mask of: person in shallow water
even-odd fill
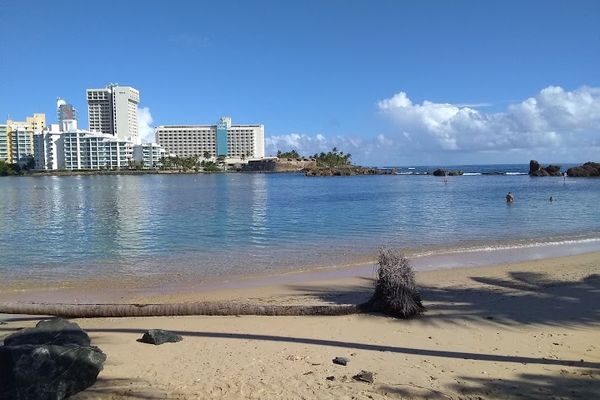
[[[508,192],[506,196],[506,202],[508,203],[512,203],[514,201],[514,197],[512,193],[513,192]]]

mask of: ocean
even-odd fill
[[[175,273],[203,278],[234,277],[239,275],[284,273],[290,271],[347,265],[372,260],[381,245],[403,248],[414,259],[426,258],[441,260],[452,254],[476,254],[478,258],[494,257],[495,252],[513,253],[525,250],[538,254],[568,254],[571,249],[600,250],[600,179],[550,177],[532,178],[527,175],[528,165],[454,166],[468,175],[443,178],[420,174],[435,167],[401,167],[398,175],[339,177],[306,177],[301,174],[207,174],[9,177],[0,179],[0,277],[4,280],[85,278],[91,276],[143,276]],[[505,196],[510,191],[516,196],[513,204],[506,204]]]

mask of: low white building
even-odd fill
[[[133,159],[135,163],[141,164],[142,168],[149,169],[158,168],[162,166],[162,160],[166,154],[165,150],[159,145],[155,143],[147,143],[145,144],[135,145],[133,151]]]
[[[264,125],[232,125],[231,118],[223,116],[216,125],[167,125],[155,127],[155,134],[156,142],[165,149],[167,153],[183,157],[192,156],[204,157],[206,152],[210,159],[222,156],[226,158],[228,162],[241,162],[251,159],[260,159],[264,157]]]
[[[66,169],[71,170],[105,170],[128,169],[132,167],[134,162],[142,163],[144,168],[158,168],[166,152],[158,145],[153,143],[149,144],[136,145],[132,142],[112,135],[77,129],[68,129],[69,125],[60,126],[53,123],[50,128],[34,136],[35,148],[34,157],[37,169],[50,170]]]
[[[69,170],[91,169],[92,170],[129,168],[129,162],[133,157],[133,143],[129,141],[121,139],[115,136],[101,133],[91,132],[80,130],[72,130],[64,133],[64,167]]]

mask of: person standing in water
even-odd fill
[[[506,196],[506,202],[508,203],[512,203],[514,201],[514,197],[512,193],[513,192],[508,192]]]

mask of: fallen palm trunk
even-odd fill
[[[367,311],[364,305],[266,305],[218,302],[197,302],[195,303],[144,304],[76,304],[54,303],[0,303],[0,313],[9,314],[44,315],[72,318],[130,317],[204,315],[221,316],[244,315],[275,316],[288,316],[317,315],[329,316],[353,314]]]

